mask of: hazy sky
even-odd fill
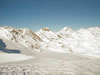
[[[76,29],[80,28],[84,28],[91,27],[100,26],[100,0],[0,0],[0,26],[10,25],[11,26],[20,28],[21,27],[26,27],[32,29],[34,31],[38,30],[39,29],[44,27],[48,27],[54,31],[57,31],[66,26],[69,27]]]

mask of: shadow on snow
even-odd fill
[[[20,53],[20,50],[10,49],[6,49],[6,44],[2,41],[4,40],[0,39],[0,51],[8,53]]]

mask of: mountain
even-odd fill
[[[36,33],[43,41],[48,42],[53,41],[51,40],[56,40],[58,38],[56,34],[57,33],[52,32],[49,28],[45,27],[46,28],[43,28],[36,32]]]
[[[8,26],[4,26],[6,27],[0,27],[0,32],[1,36],[0,34],[0,39],[3,40],[6,45],[6,48],[9,49],[14,49],[21,50],[19,51],[23,54],[29,55],[33,55],[34,51],[41,51],[39,50],[40,46],[40,45],[42,41],[39,36],[38,36],[33,32],[31,32],[33,31],[25,28],[23,29],[18,29]]]
[[[35,74],[42,75],[40,74],[47,75],[88,75],[99,75],[100,73],[100,59],[99,61],[100,55],[100,27],[93,27],[86,29],[82,28],[78,30],[74,30],[70,28],[66,27],[57,32],[54,32],[52,31],[48,28],[47,27],[43,28],[36,32],[33,32],[32,30],[25,28],[15,28],[8,26],[4,26],[6,27],[0,27],[0,68],[0,74],[3,75],[8,75],[6,74],[15,75],[13,74],[20,75],[18,74],[24,75],[28,74],[29,75],[37,75]]]
[[[34,32],[31,30],[25,28],[21,28],[17,29],[9,26],[4,26],[6,27],[0,27],[0,39],[4,40],[7,45],[8,48],[26,48],[30,50],[30,53],[29,52],[28,50],[24,51],[21,52],[24,53],[28,52],[30,54],[31,52],[38,51],[38,52],[45,51],[52,51],[65,53],[68,52],[83,53],[83,54],[88,53],[99,53],[100,51],[100,28],[98,27],[94,27],[86,29],[82,28],[78,30],[74,30],[70,28],[66,27],[65,27],[58,32],[54,32],[52,31],[48,28],[47,27],[43,28],[36,32]]]

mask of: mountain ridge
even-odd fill
[[[41,52],[39,51],[48,50],[57,52],[61,52],[65,53],[68,52],[85,53],[96,53],[100,52],[100,27],[94,27],[88,28],[86,29],[82,28],[78,30],[74,30],[70,28],[66,27],[65,27],[58,32],[54,32],[52,31],[48,28],[47,27],[43,28],[36,32],[33,32],[32,30],[25,28],[14,28],[10,26],[6,26],[4,27],[0,27],[0,34],[3,34],[1,35],[0,36],[1,37],[0,39],[4,39],[5,38],[11,42],[17,42],[17,44],[21,44],[23,46],[27,47],[27,48],[32,50],[33,51],[35,50]]]

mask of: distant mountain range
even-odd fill
[[[8,26],[3,26],[5,27],[0,27],[0,39],[6,44],[6,48],[13,49],[20,49],[22,53],[28,53],[30,54],[35,51],[37,52],[48,51],[63,52],[61,53],[71,52],[75,53],[92,54],[100,53],[100,27],[93,27],[86,29],[80,28],[82,29],[76,30],[74,30],[70,28],[66,27],[65,27],[58,32],[54,32],[50,30],[50,29],[46,27],[47,28],[43,28],[36,32],[33,32],[32,30],[24,28],[19,28],[19,29]],[[2,44],[0,44],[1,49],[2,48]]]

